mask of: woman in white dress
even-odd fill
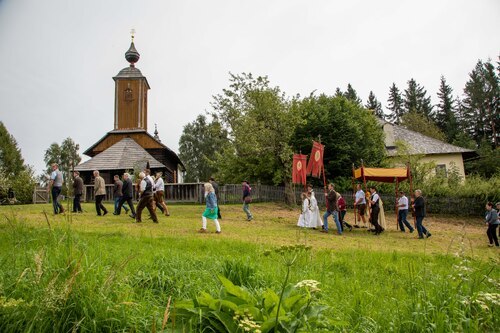
[[[312,185],[308,185],[308,193],[310,196],[311,218],[310,223],[310,227],[313,228],[322,228],[323,224],[322,218],[321,217],[319,208],[318,203],[313,190]]]
[[[310,200],[308,195],[305,191],[301,194],[302,202],[302,208],[301,213],[299,217],[297,225],[300,227],[306,227],[306,228],[310,227],[311,217]]]

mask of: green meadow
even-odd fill
[[[363,229],[356,229],[341,236],[296,228],[299,211],[282,205],[266,203],[251,204],[254,221],[247,222],[240,205],[222,205],[222,234],[216,234],[214,224],[208,221],[208,233],[200,235],[202,205],[169,205],[171,217],[159,216],[160,224],[151,223],[145,210],[142,224],[136,224],[128,215],[96,217],[93,204],[83,204],[84,214],[53,215],[51,205],[0,206],[0,332],[497,332],[500,325],[500,297],[499,248],[489,248],[481,217],[467,219],[448,216],[431,216],[424,221],[433,236],[419,241],[417,235],[396,231],[394,215],[386,214],[389,227],[381,236],[375,236]],[[345,219],[351,223],[354,217],[350,211]]]

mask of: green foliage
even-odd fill
[[[26,169],[20,150],[17,145],[17,142],[13,136],[9,133],[4,124],[0,120],[0,170],[5,177],[13,177],[18,175],[18,174]]]
[[[290,176],[293,151],[289,142],[295,128],[299,121],[295,100],[289,101],[279,87],[270,87],[267,77],[259,77],[255,78],[250,74],[244,74],[238,75],[231,75],[229,88],[223,90],[222,94],[215,96],[212,105],[214,109],[212,115],[227,131],[232,144],[224,147],[217,155],[216,163],[219,168],[218,175],[222,182],[241,182],[244,178],[253,182],[258,181],[265,184],[283,184]]]
[[[447,139],[445,135],[433,121],[429,118],[422,114],[415,112],[409,112],[404,115],[401,120],[401,125],[405,127],[410,130],[423,134],[441,141],[446,142]]]
[[[317,96],[311,96],[300,101],[299,106],[301,116],[304,122],[298,125],[291,141],[295,150],[305,153],[311,151],[312,141],[321,138],[321,142],[325,145],[324,159],[327,181],[339,177],[350,177],[352,173],[352,163],[359,164],[363,159],[366,165],[378,165],[382,159],[385,152],[382,128],[374,115],[363,108],[342,97],[332,97],[324,95]]]
[[[390,121],[396,124],[400,124],[401,119],[405,112],[404,107],[403,99],[400,91],[394,82],[390,88],[387,108],[390,112],[388,117]]]
[[[359,97],[356,91],[349,82],[348,85],[346,92],[344,93],[344,97],[351,101],[361,107],[362,101]]]
[[[468,172],[472,174],[476,174],[487,178],[491,177],[496,174],[500,174],[500,147],[492,148],[490,143],[484,140],[483,140],[477,151],[479,156],[476,158],[466,162],[465,167]]]
[[[437,94],[439,99],[436,111],[434,115],[435,122],[438,128],[445,134],[447,143],[451,143],[455,139],[459,132],[458,123],[455,114],[455,110],[453,98],[452,93],[452,89],[446,82],[444,76],[441,76],[440,88]]]
[[[417,113],[422,115],[427,118],[431,118],[432,106],[430,96],[426,96],[427,92],[424,87],[419,85],[413,78],[408,81],[408,88],[404,92],[404,107],[405,113]]]
[[[365,108],[369,110],[372,110],[375,115],[380,118],[383,119],[385,118],[385,115],[383,111],[381,103],[378,101],[373,92],[374,91],[370,91],[369,96],[367,102],[367,104],[365,104]]]
[[[205,115],[199,115],[195,121],[184,126],[183,133],[179,141],[179,156],[186,167],[186,171],[185,182],[200,182],[207,181],[212,176],[217,173],[217,165],[215,162],[216,155],[228,144],[227,131],[221,127],[220,123],[214,120],[208,124]]]

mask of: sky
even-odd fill
[[[45,169],[44,152],[54,142],[60,144],[68,136],[80,145],[80,154],[113,129],[114,105],[114,76],[123,68],[129,66],[123,56],[130,44],[130,30],[135,29],[135,45],[141,57],[137,65],[152,87],[148,94],[148,131],[152,133],[156,122],[162,143],[177,152],[183,127],[208,110],[213,97],[229,86],[229,73],[251,73],[255,76],[268,76],[272,86],[279,86],[289,97],[298,94],[305,96],[312,92],[333,95],[337,87],[344,91],[350,82],[365,104],[371,90],[385,108],[390,86],[394,82],[402,92],[411,78],[426,88],[435,105],[438,101],[436,94],[443,74],[455,95],[461,95],[469,74],[479,59],[497,61],[500,54],[500,0],[456,1],[406,1],[398,0],[376,1],[255,0],[251,1],[219,0],[206,1],[52,0],[0,0],[0,114],[0,119],[15,138],[26,162],[34,167],[37,175]]]

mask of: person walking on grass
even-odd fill
[[[355,222],[354,228],[359,228],[361,227],[357,224],[361,221],[363,221],[363,223],[362,227],[366,229],[366,220],[365,216],[366,210],[366,199],[365,192],[361,189],[361,184],[357,184],[356,187],[357,190],[355,196],[354,208],[355,212],[358,216],[358,218]]]
[[[122,196],[118,204],[118,206],[116,210],[116,215],[120,215],[122,206],[127,202],[130,209],[131,213],[130,217],[135,219],[136,215],[133,200],[133,186],[129,173],[125,173],[124,172],[123,177]]]
[[[212,185],[214,189],[217,200],[218,203],[220,198],[219,195],[219,186],[218,184],[213,177],[210,177],[209,181]],[[219,218],[217,219],[222,219],[222,218],[219,205],[217,205],[218,213],[217,217]]]
[[[384,228],[378,223],[380,210],[380,197],[377,191],[376,187],[372,186],[371,188],[370,186],[370,191],[371,195],[369,200],[370,200],[371,209],[370,220],[375,229],[375,235],[378,235],[384,231]]]
[[[122,192],[123,186],[123,182],[120,180],[119,175],[115,175],[114,178],[114,187],[113,191],[114,203],[114,210],[113,214],[118,216],[118,207],[121,200],[123,196],[123,190]],[[127,214],[129,210],[129,209],[124,202],[122,205],[126,212]]]
[[[164,193],[165,185],[162,176],[162,172],[157,172],[156,175],[156,179],[154,185],[154,196],[156,204],[156,205],[165,215],[166,216],[170,216],[170,214],[168,210],[168,208],[164,201]]]
[[[253,219],[253,215],[251,213],[249,209],[249,204],[250,204],[252,200],[251,193],[251,188],[249,185],[248,181],[244,180],[242,183],[242,188],[243,196],[242,201],[243,199],[243,211],[246,213],[247,217],[247,221],[251,221]]]
[[[414,229],[411,225],[407,220],[408,210],[409,206],[408,203],[408,199],[403,191],[400,191],[399,194],[400,197],[397,204],[398,210],[398,222],[400,229],[401,232],[405,232],[405,226],[409,229],[410,233],[414,233]]]
[[[496,209],[498,217],[498,223],[500,226],[500,202],[497,202],[496,205]],[[500,238],[500,229],[499,227],[498,237]]]
[[[108,211],[104,205],[102,203],[105,197],[106,193],[105,182],[103,178],[100,175],[98,170],[94,170],[93,174],[95,178],[94,183],[95,204],[96,210],[98,216],[102,216],[107,215]],[[101,209],[103,212],[103,214],[101,214]]]
[[[206,208],[202,215],[202,228],[197,232],[203,233],[207,233],[207,218],[213,220],[216,228],[216,233],[219,234],[221,233],[221,229],[220,224],[217,218],[217,198],[215,194],[215,191],[211,183],[205,183],[204,186],[205,196]]]
[[[431,233],[423,226],[423,220],[426,215],[425,205],[425,201],[420,190],[416,189],[418,190],[415,190],[415,201],[413,205],[415,213],[416,221],[416,225],[418,233],[418,237],[419,239],[423,239],[425,234],[427,238],[431,237]]]
[[[325,193],[327,204],[327,209],[323,216],[323,225],[324,229],[320,231],[328,234],[328,217],[332,214],[337,228],[337,232],[340,236],[342,233],[342,227],[340,223],[338,215],[337,200],[337,195],[334,189],[334,184],[330,183],[328,186],[328,193]]]
[[[499,243],[498,238],[496,232],[496,230],[500,222],[499,222],[497,210],[493,209],[493,203],[489,201],[486,205],[486,210],[485,223],[488,225],[487,234],[489,241],[489,246],[492,247],[494,246],[499,247]]]
[[[57,162],[51,165],[52,170],[53,170],[50,177],[49,188],[51,192],[53,203],[54,214],[61,214],[65,211],[62,205],[59,201],[59,196],[61,193],[64,180],[62,172],[59,170]]]
[[[73,193],[74,197],[73,202],[73,208],[72,212],[75,213],[82,213],[81,202],[81,197],[83,193],[83,181],[78,171],[74,171],[73,174],[74,179],[73,184]]]
[[[154,209],[153,187],[153,183],[150,178],[142,171],[139,175],[140,182],[139,189],[140,200],[137,206],[136,217],[136,222],[138,223],[142,222],[141,216],[143,208],[147,208],[152,219],[154,223],[158,223],[157,215]]]
[[[343,232],[344,230],[344,226],[350,230],[348,231],[352,231],[353,227],[348,223],[345,220],[345,216],[347,212],[346,203],[345,199],[344,199],[340,193],[336,192],[337,198],[337,203],[339,214],[339,219],[342,229]]]

